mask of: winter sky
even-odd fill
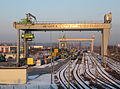
[[[13,28],[12,24],[14,21],[18,21],[23,18],[25,18],[25,14],[27,13],[31,13],[36,16],[37,20],[40,21],[83,21],[87,22],[92,21],[98,22],[101,21],[102,23],[104,14],[111,12],[112,12],[113,16],[112,27],[111,31],[110,36],[109,44],[113,44],[120,43],[120,6],[120,0],[0,0],[0,41],[16,41],[16,37],[17,37],[16,33],[16,29]],[[57,42],[57,38],[62,37],[60,36],[66,35],[66,38],[89,38],[94,34],[96,35],[96,39],[95,43],[98,44],[100,44],[100,36],[101,36],[100,32],[50,32],[34,32],[36,36],[35,40],[33,41],[42,43],[45,42]],[[50,39],[50,34],[52,34],[52,39]]]

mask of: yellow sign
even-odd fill
[[[57,53],[58,53],[58,49],[54,49],[54,52]]]
[[[27,58],[27,64],[30,65],[34,65],[34,59],[32,58]]]

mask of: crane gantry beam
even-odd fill
[[[111,24],[109,23],[86,23],[72,24],[52,24],[54,23],[48,24],[43,23],[45,24],[40,23],[42,24],[37,23],[39,24],[22,24],[15,22],[14,21],[13,25],[15,28],[16,29],[26,30],[35,31],[101,31],[103,29],[110,29],[111,28]]]
[[[30,24],[30,23],[23,24],[22,22],[22,24],[18,22],[14,22],[13,25],[14,28],[18,30],[18,36],[20,36],[20,30],[27,31],[100,31],[101,33],[101,53],[102,57],[105,57],[107,55],[108,43],[110,33],[112,17],[112,13],[109,13],[105,15],[104,18],[104,22],[102,23],[70,23],[72,24],[68,23],[34,23],[34,22]],[[18,51],[20,51],[20,47],[16,47],[18,48],[17,53],[18,57],[17,55],[17,60],[19,60],[19,56],[20,52]],[[21,46],[19,45],[20,43],[20,37],[18,37],[17,46]]]
[[[94,41],[96,39],[86,39],[88,38],[84,39],[69,39],[61,38],[57,40],[62,41]]]
[[[69,39],[63,38],[59,38],[58,41],[60,42],[59,47],[60,49],[61,47],[61,42],[65,42],[76,41],[90,41],[91,43],[91,52],[93,52],[94,42],[95,39],[94,38],[88,39],[89,38],[83,39]],[[67,46],[67,45],[66,44],[66,46]]]

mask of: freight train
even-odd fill
[[[60,56],[55,57],[57,58],[53,58],[54,61],[56,61],[60,59]],[[41,61],[41,65],[45,64],[45,60],[43,58]],[[51,63],[51,58],[47,58],[47,63]]]

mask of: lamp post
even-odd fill
[[[71,72],[70,71],[71,59],[70,57],[70,61],[68,67],[68,89],[70,89],[70,74]]]

